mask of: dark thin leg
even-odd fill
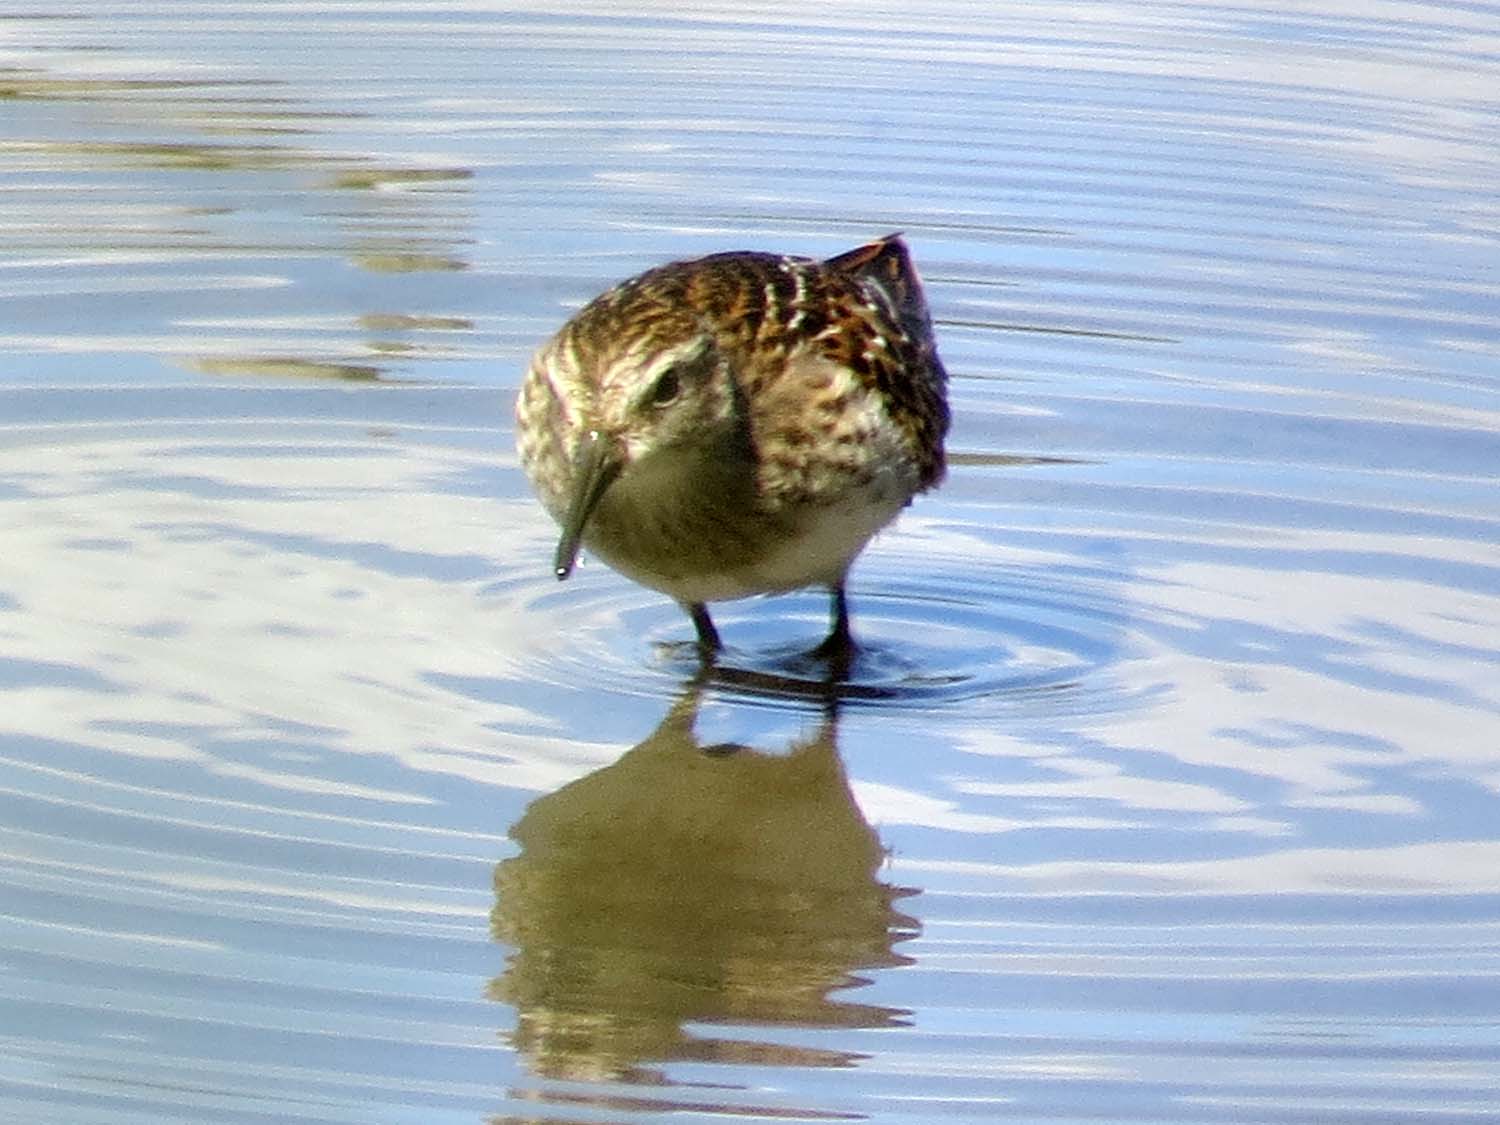
[[[841,581],[831,589],[831,629],[826,643],[844,650],[852,649],[853,643],[851,632],[847,599],[844,585]]]
[[[722,648],[720,638],[704,603],[692,603],[686,607],[696,630],[699,648],[705,656],[713,656]]]
[[[847,600],[843,581],[831,586],[831,628],[829,634],[813,651],[813,655],[830,661],[834,671],[840,678],[847,673],[855,645],[851,633]]]

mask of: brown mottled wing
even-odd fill
[[[828,259],[823,263],[827,268],[849,275],[876,286],[906,334],[915,341],[931,342],[933,334],[930,317],[919,278],[906,246],[899,233],[894,233],[881,239]]]
[[[854,282],[888,347],[881,349],[860,349],[838,357],[879,389],[893,418],[908,435],[918,459],[922,488],[930,488],[941,480],[945,469],[943,443],[950,423],[946,397],[946,373],[938,356],[931,320],[919,277],[902,238],[896,233],[824,261],[824,268]]]

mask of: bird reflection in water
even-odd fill
[[[733,744],[704,746],[693,730],[704,690],[704,672],[688,686],[655,731],[614,763],[535,801],[509,832],[522,851],[496,866],[492,935],[513,948],[505,972],[491,983],[488,995],[517,1009],[513,1045],[540,1077],[664,1084],[665,1077],[642,1063],[686,1060],[812,1066],[848,1066],[861,1056],[842,1051],[751,1040],[743,1035],[744,1024],[829,1028],[876,1028],[902,1025],[910,1012],[844,1000],[841,991],[866,983],[857,971],[909,963],[892,945],[917,933],[917,922],[894,909],[895,900],[914,892],[878,880],[885,852],[855,803],[836,746],[837,706],[831,685],[816,731],[777,754]],[[741,1024],[735,1038],[703,1037],[683,1030],[688,1022]]]

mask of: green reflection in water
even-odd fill
[[[58,166],[144,168],[164,170],[243,172],[294,170],[306,167],[317,168],[326,163],[326,158],[314,153],[274,144],[252,145],[199,142],[181,143],[106,141],[36,141],[30,142],[8,142],[3,149],[9,153],[49,159]]]
[[[292,357],[203,357],[189,361],[188,366],[195,370],[211,375],[260,377],[265,376],[328,379],[350,381],[375,381],[381,377],[381,370],[373,365],[351,364],[315,361]]]
[[[161,79],[73,78],[54,76],[30,69],[0,67],[0,99],[21,100],[29,99],[54,101],[114,99],[144,94],[165,94],[223,87],[229,88],[243,86],[244,82],[216,82],[199,79]]]
[[[815,1027],[883,1027],[901,1025],[910,1012],[834,998],[839,990],[864,983],[855,971],[909,963],[892,946],[916,933],[916,921],[894,909],[894,901],[913,892],[877,879],[885,852],[853,799],[836,745],[837,715],[831,704],[814,734],[775,754],[736,745],[703,746],[693,732],[703,688],[694,681],[651,735],[612,764],[535,801],[509,832],[522,851],[496,867],[492,935],[515,950],[488,995],[518,1009],[514,1045],[536,1073],[547,1077],[661,1082],[641,1061],[687,1059],[814,1066],[846,1066],[859,1057],[835,1050],[689,1035],[684,1022],[708,1022]]]
[[[459,257],[447,255],[392,250],[362,250],[349,254],[349,261],[370,273],[409,273],[457,272],[469,269],[467,261]]]
[[[377,190],[397,187],[433,184],[467,180],[473,177],[472,170],[460,168],[384,168],[376,167],[343,171],[333,178],[333,186],[349,190]]]
[[[99,74],[54,73],[44,69],[0,68],[0,103],[10,106],[10,130],[0,143],[14,186],[7,196],[7,243],[42,260],[37,283],[62,291],[82,290],[69,324],[98,324],[112,348],[127,343],[209,375],[369,381],[386,377],[398,361],[448,354],[456,341],[433,342],[430,333],[472,333],[468,319],[401,304],[423,298],[417,287],[384,283],[401,275],[454,273],[470,268],[472,168],[432,163],[424,154],[364,150],[342,137],[366,115],[350,109],[302,101],[274,76],[160,78],[118,73],[130,60],[84,45],[68,66],[86,69],[97,56]],[[183,313],[168,270],[174,261],[179,267],[201,318]],[[256,300],[194,298],[192,286],[256,292]],[[92,190],[84,196],[33,185],[79,180]],[[121,291],[137,311],[122,335]],[[360,283],[343,282],[345,264],[371,277]],[[108,273],[114,288],[97,291],[96,277]],[[46,103],[67,105],[62,113],[39,110]],[[203,332],[181,333],[184,318]],[[350,323],[365,329],[360,337],[346,332]]]

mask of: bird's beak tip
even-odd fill
[[[575,481],[567,512],[562,519],[562,532],[554,559],[553,571],[559,581],[566,580],[574,569],[582,543],[583,531],[594,508],[602,495],[618,474],[621,466],[609,442],[596,431],[590,431],[587,440],[580,446],[575,467]]]

